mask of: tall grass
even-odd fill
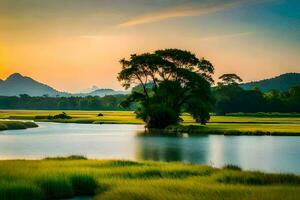
[[[104,161],[75,159],[78,156],[73,156],[72,159],[51,159],[35,161],[27,161],[23,160],[13,161],[0,161],[0,199],[63,199],[78,196],[92,196],[96,199],[120,199],[124,200],[141,199],[151,200],[160,199],[180,200],[207,199],[283,199],[297,199],[297,195],[300,191],[300,185],[299,176],[284,174],[269,174],[258,172],[248,172],[236,170],[232,167],[227,167],[224,169],[213,168],[208,166],[176,163],[141,162],[123,161]]]
[[[235,184],[258,185],[264,185],[279,184],[283,184],[300,185],[300,177],[292,174],[267,174],[259,172],[239,172],[227,171],[223,173],[217,178],[217,181],[224,183]]]

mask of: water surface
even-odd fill
[[[119,159],[142,160],[169,161],[177,161],[191,163],[209,164],[218,167],[228,164],[238,165],[244,169],[254,169],[271,172],[287,172],[300,174],[300,137],[276,136],[218,136],[214,135],[197,137],[174,137],[152,136],[142,136],[138,135],[145,130],[142,125],[103,125],[81,124],[39,123],[39,127],[32,129],[4,131],[0,132],[0,159],[38,159],[50,156],[85,155],[89,158],[102,159]]]

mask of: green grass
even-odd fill
[[[32,122],[13,121],[0,121],[0,131],[3,130],[16,130],[21,129],[34,128],[39,126],[36,123]]]
[[[73,160],[77,157],[71,157],[70,159],[24,160],[12,160],[0,161],[0,199],[60,199],[69,198],[77,196],[92,196],[96,199],[120,199],[124,200],[141,199],[151,200],[162,199],[183,200],[230,199],[297,199],[300,191],[300,177],[295,175],[287,174],[268,174],[260,172],[241,171],[232,166],[219,169],[208,166],[178,163],[140,162],[113,160],[102,161],[100,160],[84,160],[78,157],[81,160]]]
[[[170,131],[182,133],[182,132],[194,134],[213,134],[236,135],[300,135],[300,117],[294,114],[288,115],[274,115],[242,116],[212,116],[210,121],[205,127],[195,123],[191,116],[185,114],[182,116],[183,120],[182,126],[173,126],[168,130]],[[0,119],[28,119],[38,121],[50,122],[71,123],[100,124],[144,124],[141,120],[135,118],[135,114],[131,111],[64,111],[65,112],[73,118],[71,119],[46,119],[49,115],[53,116],[63,112],[63,111],[52,111],[30,110],[0,110]],[[103,114],[103,116],[98,116],[99,112]],[[0,123],[0,130],[3,128]]]

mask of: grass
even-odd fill
[[[39,126],[36,123],[32,122],[13,121],[0,121],[0,131],[7,130],[16,130],[21,129],[34,128]]]
[[[288,115],[272,115],[270,114],[266,115],[248,116],[244,115],[238,116],[212,116],[210,121],[205,127],[195,123],[191,116],[184,114],[182,117],[184,121],[180,126],[175,126],[169,127],[168,131],[172,132],[196,134],[212,134],[235,135],[300,135],[300,117],[294,114]],[[23,119],[47,122],[72,123],[99,124],[144,124],[141,120],[135,118],[135,114],[131,111],[64,111],[73,119],[47,119],[49,115],[53,116],[63,112],[63,111],[52,111],[30,110],[0,110],[0,119]],[[99,112],[103,114],[103,116],[98,116]],[[2,127],[0,123],[0,129]]]
[[[74,160],[77,156],[63,159],[27,160],[10,160],[0,161],[0,199],[63,199],[78,196],[92,196],[96,199],[102,200],[109,199],[136,200],[143,199],[149,200],[162,199],[182,200],[231,199],[298,199],[298,195],[300,191],[300,177],[295,175],[287,174],[268,174],[260,172],[255,172],[236,170],[236,166],[219,169],[208,166],[178,163],[144,162],[140,162],[113,160],[85,160],[78,156],[79,160]]]

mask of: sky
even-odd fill
[[[245,82],[272,77],[287,72],[300,72],[300,0],[294,0],[0,0],[0,78],[4,79],[12,73],[17,72],[35,79],[62,91],[76,92],[94,85],[105,88],[122,89],[116,77],[121,68],[119,60],[123,58],[128,58],[131,54],[149,52],[159,49],[172,48],[178,48],[191,51],[200,58],[204,58],[212,62],[216,70],[214,75],[215,79],[225,73],[237,73]]]

